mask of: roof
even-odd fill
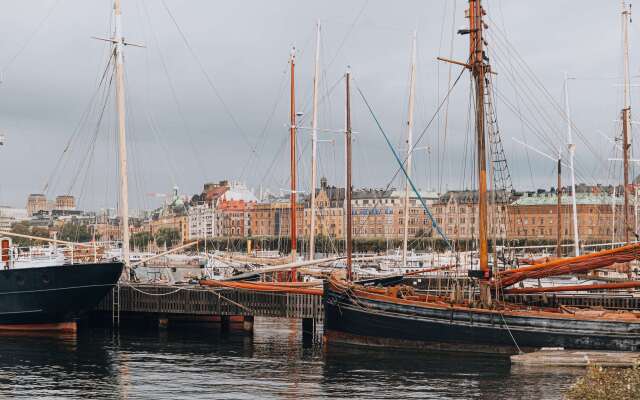
[[[478,199],[478,191],[474,190],[464,190],[460,191],[449,191],[443,194],[438,200],[439,203],[448,203],[452,198],[459,204],[477,204],[479,200]],[[495,199],[499,202],[503,203],[511,200],[514,196],[514,194],[503,191],[495,191]],[[494,198],[494,192],[488,191],[487,195],[489,202],[492,202]]]
[[[591,193],[576,193],[576,205],[612,205],[612,196],[602,193],[595,194]],[[514,205],[557,205],[557,198],[556,194],[545,193],[545,194],[529,196],[524,196],[520,198],[512,203]],[[569,195],[563,195],[561,200],[563,205],[567,205],[572,204],[572,197]],[[615,196],[615,204],[623,204],[623,197]]]
[[[243,184],[239,183],[235,183],[227,189],[224,195],[225,200],[229,201],[233,200],[236,201],[253,202],[257,202],[258,200],[251,190],[250,190]]]
[[[417,190],[421,198],[429,200],[436,200],[439,198],[439,194],[436,192]],[[390,195],[390,197],[397,198],[405,198],[405,190],[396,190],[394,189]],[[409,193],[409,197],[412,199],[417,199],[418,197],[412,189]]]
[[[352,199],[374,199],[389,198],[395,189],[386,190],[382,189],[356,189],[358,190],[353,190],[352,195]]]

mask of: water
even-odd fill
[[[339,399],[557,399],[585,371],[581,369],[527,369],[511,367],[506,359],[472,356],[460,356],[333,346],[324,348],[318,343],[302,346],[299,321],[257,318],[253,335],[238,331],[222,332],[216,328],[187,328],[163,331],[153,330],[121,330],[118,336],[104,329],[83,329],[75,336],[22,336],[14,335],[0,337],[0,398],[59,399],[68,398],[103,399]]]

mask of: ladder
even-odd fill
[[[120,284],[118,281],[112,290],[112,325],[114,328],[118,328],[120,324]]]
[[[501,133],[498,124],[492,78],[491,74],[487,74],[485,78],[485,97],[484,95],[485,106],[487,135],[489,144],[490,170],[490,175],[493,185],[493,200],[494,206],[499,207],[503,210],[499,218],[493,218],[494,222],[494,243],[501,241],[505,244],[509,243],[508,232],[508,205],[510,201],[510,196],[513,190],[513,184],[508,164],[501,137]]]

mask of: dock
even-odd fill
[[[158,326],[165,327],[174,322],[219,322],[223,324],[231,322],[243,322],[245,330],[252,330],[254,317],[268,317],[301,319],[304,330],[314,333],[321,323],[323,316],[322,296],[309,294],[278,292],[264,292],[230,288],[216,288],[191,285],[140,284],[121,283],[98,304],[90,316],[111,319],[114,326],[140,320],[157,321]]]
[[[586,367],[590,365],[596,365],[606,367],[631,367],[640,364],[640,353],[636,352],[601,351],[585,350],[566,350],[559,348],[554,348],[546,349],[544,348],[538,351],[511,356],[511,360],[512,364],[532,367]]]

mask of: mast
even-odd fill
[[[318,96],[319,68],[320,44],[320,22],[319,19],[317,23],[316,39],[315,68],[313,86],[313,104],[312,127],[312,150],[311,173],[311,205],[310,228],[309,255],[309,259],[313,260],[315,256],[315,236],[316,214],[316,197],[317,175],[317,162],[316,158],[317,152],[317,119],[318,109],[317,100]]]
[[[129,224],[128,184],[127,163],[126,130],[125,97],[123,55],[124,42],[122,36],[120,0],[114,0],[114,35],[112,41],[114,43],[115,59],[116,91],[116,105],[118,117],[119,157],[120,197],[120,213],[122,236],[122,248],[123,262],[127,268],[130,263]]]
[[[292,262],[296,262],[297,252],[297,226],[296,224],[297,204],[296,159],[296,129],[295,90],[295,47],[291,49],[290,62],[290,171],[291,175],[290,182],[290,226],[291,254]]]
[[[611,205],[612,209],[612,227],[611,231],[612,235],[611,240],[611,249],[615,248],[615,244],[616,222],[616,187],[614,184],[612,194],[612,201]]]
[[[351,206],[352,190],[352,178],[351,174],[352,166],[352,161],[351,157],[352,153],[352,137],[351,120],[350,97],[350,79],[351,73],[348,67],[345,76],[346,98],[346,116],[345,120],[346,124],[345,134],[346,144],[345,148],[346,152],[346,185],[345,189],[346,207],[346,224],[347,228],[346,233],[347,272],[347,280],[352,282],[352,221]]]
[[[561,249],[562,235],[562,188],[561,171],[562,165],[561,156],[561,152],[559,149],[558,153],[557,168],[557,241],[556,254],[559,259],[562,255]]]
[[[624,95],[622,114],[623,140],[623,169],[624,211],[624,239],[625,243],[629,243],[629,232],[631,228],[629,221],[629,174],[630,126],[630,99],[629,59],[628,36],[628,24],[630,20],[631,11],[630,6],[626,5],[625,0],[622,0],[622,13],[623,57]]]
[[[567,121],[568,148],[570,160],[571,187],[572,195],[572,213],[573,225],[574,247],[575,257],[580,256],[579,243],[579,238],[577,214],[577,207],[575,183],[575,170],[574,166],[575,146],[572,140],[572,127],[570,113],[568,83],[568,75],[565,71],[564,87],[565,91],[565,110]]]
[[[409,206],[410,188],[409,179],[411,172],[412,164],[413,142],[413,122],[415,89],[416,67],[416,50],[417,32],[414,30],[412,40],[411,66],[410,81],[410,86],[408,112],[408,119],[407,124],[408,128],[407,139],[407,157],[405,183],[404,210],[404,231],[403,242],[402,265],[405,269],[407,265],[408,236],[409,218]]]
[[[469,8],[468,12],[470,28],[470,65],[475,84],[475,115],[478,177],[478,203],[479,229],[479,264],[485,280],[489,278],[488,253],[488,234],[487,230],[488,224],[487,212],[488,208],[487,201],[487,171],[485,137],[485,101],[484,97],[485,87],[485,75],[489,67],[485,62],[483,31],[484,27],[483,17],[484,11],[481,5],[481,0],[469,0]],[[481,290],[481,297],[490,302],[490,291],[487,284],[485,290]]]

